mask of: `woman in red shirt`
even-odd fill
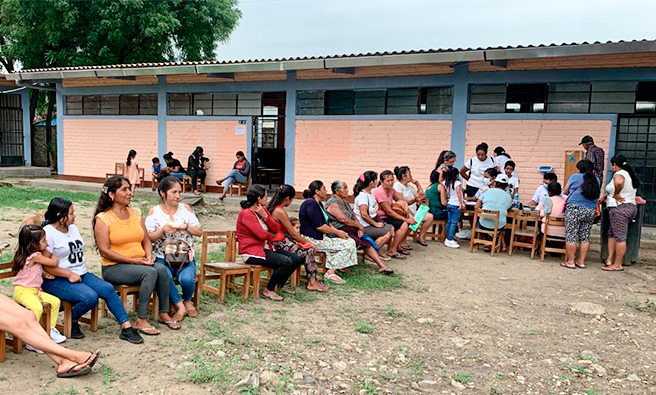
[[[301,264],[301,259],[298,255],[281,250],[276,252],[264,248],[266,243],[283,240],[284,235],[279,224],[266,209],[267,199],[267,192],[262,186],[254,185],[248,189],[245,200],[241,202],[242,209],[237,219],[236,230],[237,239],[239,244],[239,253],[246,264],[258,265],[274,269],[265,291],[261,294],[263,298],[279,301],[284,299],[276,293],[277,288],[283,288],[288,279]]]

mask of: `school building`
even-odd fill
[[[492,148],[502,145],[515,161],[521,182],[521,200],[527,201],[541,181],[539,166],[551,166],[564,184],[566,152],[583,149],[577,144],[587,134],[605,151],[607,160],[616,153],[624,154],[642,177],[642,193],[648,201],[646,224],[656,224],[656,40],[474,49],[446,49],[342,55],[321,57],[211,62],[151,63],[24,70],[7,75],[7,81],[29,84],[57,83],[57,164],[60,177],[75,180],[103,180],[105,173],[113,171],[114,163],[124,161],[130,148],[138,151],[137,162],[149,167],[151,158],[170,151],[183,163],[198,144],[211,160],[208,185],[231,169],[236,151],[243,150],[255,167],[256,181],[275,184],[284,181],[302,191],[314,178],[329,183],[338,178],[352,185],[362,171],[391,169],[396,165],[408,165],[424,186],[441,150],[450,149],[458,155],[458,166],[474,155],[474,147],[484,140]]]

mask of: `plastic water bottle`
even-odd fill
[[[515,208],[519,208],[519,203],[520,205],[519,198],[519,193],[517,192],[515,192],[513,199],[513,207]]]

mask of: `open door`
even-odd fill
[[[270,189],[283,183],[285,178],[285,117],[284,119],[286,98],[285,92],[267,92],[262,94],[262,116],[253,117],[252,128],[252,157],[253,179],[254,183],[266,186]]]

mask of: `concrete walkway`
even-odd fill
[[[14,167],[0,167],[0,179],[13,178],[40,178],[49,177],[51,174],[51,169],[48,167],[19,166],[18,166]]]

